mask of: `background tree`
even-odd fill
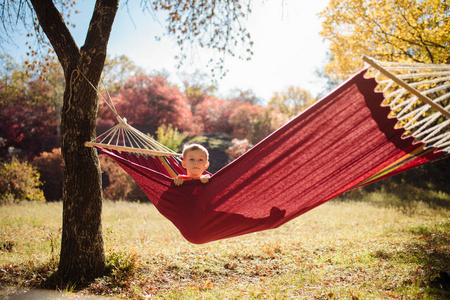
[[[202,126],[201,131],[205,133],[209,133],[220,132],[228,134],[232,132],[232,128],[230,122],[230,116],[234,108],[234,104],[233,101],[226,100],[222,99],[218,99],[212,96],[207,96],[202,102],[196,105],[195,110],[195,122]]]
[[[242,155],[252,147],[254,145],[251,145],[247,139],[242,139],[240,140],[236,138],[235,138],[231,141],[232,145],[229,148],[225,150],[230,162]]]
[[[196,115],[196,107],[202,103],[207,97],[213,97],[215,92],[217,91],[217,87],[213,84],[211,84],[211,79],[205,74],[197,70],[191,74],[187,73],[183,73],[181,76],[184,88],[184,92],[188,100],[189,104],[191,108],[192,114]]]
[[[3,158],[10,150],[16,153],[20,152],[24,157],[29,158],[39,154],[40,152],[48,150],[58,146],[57,133],[57,116],[55,111],[46,102],[35,102],[33,98],[20,97],[13,100],[16,102],[12,105],[4,105],[0,106],[0,136],[3,141],[0,147],[0,153]]]
[[[0,62],[1,66],[0,71],[0,105],[8,105],[12,102],[11,99],[17,98],[22,96],[26,90],[25,84],[29,81],[30,76],[24,69],[17,64],[11,56],[2,54],[0,56]]]
[[[1,37],[0,42],[4,42],[10,32],[18,29],[17,24],[23,23],[25,30],[33,34],[41,45],[47,41],[57,56],[63,70],[65,81],[64,99],[61,115],[61,147],[64,164],[63,199],[63,224],[59,270],[62,280],[66,282],[78,282],[95,278],[104,274],[105,268],[105,258],[101,225],[102,198],[101,183],[101,174],[96,150],[84,146],[85,142],[95,137],[98,100],[96,92],[87,81],[88,79],[94,86],[98,85],[107,54],[107,45],[112,27],[118,8],[119,0],[97,0],[83,47],[79,47],[69,31],[67,18],[70,14],[70,9],[75,5],[75,1],[29,0],[10,1],[2,0]],[[249,34],[240,21],[250,12],[249,1],[182,1],[176,0],[154,1],[142,1],[144,8],[154,12],[162,11],[166,12],[168,33],[176,38],[178,44],[184,52],[186,45],[199,43],[200,47],[216,50],[224,55],[236,55],[243,58],[251,56],[251,40]],[[218,70],[223,74],[222,57],[218,61]]]
[[[252,89],[247,90],[237,89],[232,90],[232,94],[231,98],[237,101],[243,102],[247,102],[253,105],[260,105],[264,102],[263,101],[262,99],[257,97],[255,94]]]
[[[187,50],[198,47],[214,50],[220,55],[212,57],[209,61],[213,76],[221,76],[225,75],[227,71],[223,64],[225,57],[228,55],[242,59],[250,59],[253,53],[252,51],[253,41],[242,20],[244,20],[251,11],[251,0],[233,0],[224,2],[215,0],[200,1],[166,0],[164,1],[152,0],[143,1],[145,9],[151,12],[165,11],[167,16],[166,21],[168,25],[168,33],[175,37],[181,51],[180,58],[180,64],[182,64],[187,56]]]
[[[268,106],[277,109],[284,114],[289,118],[291,118],[297,115],[311,105],[316,99],[307,91],[297,87],[291,86],[284,92],[275,92],[274,95],[268,103]]]
[[[171,124],[183,131],[188,130],[191,124],[192,116],[187,100],[183,93],[175,86],[171,86],[165,78],[149,75],[141,74],[128,78],[125,85],[115,93],[111,94],[112,100],[117,110],[121,116],[126,118],[131,125],[146,133],[153,133],[161,125],[166,125]],[[100,103],[99,117],[103,120],[111,120],[111,123],[117,123],[115,115],[105,102]]]
[[[35,167],[27,162],[21,162],[15,157],[13,157],[10,162],[0,162],[0,204],[24,201],[32,201],[45,202],[44,194],[39,187],[41,185],[40,176]]]
[[[330,0],[328,7],[320,15],[323,19],[321,35],[330,42],[331,61],[326,65],[326,73],[335,78],[345,78],[363,67],[362,55],[368,55],[380,60],[389,61],[403,61],[433,63],[450,63],[450,17],[448,1],[436,0],[425,0],[421,1],[413,0]]]
[[[253,127],[254,123],[258,118],[261,114],[264,109],[262,106],[257,105],[253,105],[247,102],[241,104],[235,108],[232,112],[230,116],[230,124],[232,127],[232,133],[235,138],[240,139],[251,139],[253,132]]]
[[[43,151],[49,151],[56,147],[59,147],[60,125],[59,118],[62,102],[63,82],[62,73],[59,65],[55,61],[50,58],[46,57],[48,64],[46,68],[47,75],[45,78],[30,73],[22,67],[7,59],[7,66],[1,79],[0,100],[0,149],[0,156],[5,157],[11,147],[21,152],[24,157],[29,158],[37,155]]]
[[[50,152],[44,151],[38,156],[33,159],[32,163],[36,168],[40,175],[40,178],[42,182],[42,188],[46,201],[58,201],[62,199],[63,173],[63,165],[61,153],[61,148],[55,148]]]
[[[253,121],[252,132],[250,136],[250,143],[254,145],[266,137],[274,131],[286,123],[288,120],[287,115],[283,114],[278,110],[271,107],[266,107],[257,118]]]
[[[104,67],[102,75],[102,80],[109,93],[113,93],[117,92],[120,88],[124,86],[129,78],[136,75],[145,74],[145,72],[142,68],[138,66],[125,55],[121,55],[117,57],[107,57]]]
[[[156,140],[170,149],[176,152],[181,152],[182,150],[182,145],[183,141],[187,138],[187,135],[178,131],[178,128],[174,128],[170,123],[169,125],[165,125],[159,126],[156,132]]]

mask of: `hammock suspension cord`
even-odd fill
[[[126,118],[122,118],[118,113],[103,80],[100,80],[105,88],[107,95],[106,99],[91,82],[87,78],[81,71],[77,70],[94,89],[112,111],[115,115],[118,122],[115,126],[111,128],[91,141],[84,144],[88,147],[100,146],[104,148],[121,151],[138,153],[140,154],[158,156],[181,156],[181,154],[177,153],[164,145],[160,143],[128,124]]]
[[[428,145],[450,153],[450,65],[411,63],[385,62],[380,62],[366,56],[362,59],[374,69],[374,73],[369,75],[375,77],[378,83],[377,89],[383,92],[386,100],[384,104],[391,106],[391,115],[399,120],[398,126],[405,128],[405,136],[413,136],[418,140]]]

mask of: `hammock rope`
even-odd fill
[[[182,156],[182,155],[172,150],[128,124],[126,118],[118,118],[118,124],[97,137],[93,140],[85,143],[85,146],[92,147],[97,146],[108,149],[156,156]]]
[[[431,147],[450,152],[450,65],[410,63],[388,62],[380,62],[366,56],[362,57],[366,63],[375,69],[374,73],[369,75],[377,79],[378,85],[377,89],[382,91],[386,99],[384,104],[389,105],[392,111],[391,116],[395,117],[399,120],[399,125],[406,129],[405,136],[412,136]]]
[[[182,155],[174,151],[133,127],[127,123],[127,119],[120,116],[117,111],[108,90],[105,88],[108,97],[104,97],[99,91],[87,78],[81,71],[77,70],[94,89],[115,115],[118,123],[107,131],[88,142],[85,142],[85,146],[90,147],[98,146],[109,149],[121,151],[137,153],[156,156],[182,156]],[[102,79],[101,80],[104,87],[105,85]]]

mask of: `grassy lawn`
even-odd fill
[[[103,216],[103,231],[108,263],[112,270],[111,274],[85,286],[65,288],[77,294],[94,294],[129,299],[311,299],[435,299],[450,298],[450,282],[443,277],[450,272],[450,220],[449,205],[431,206],[418,201],[397,205],[383,194],[372,194],[367,201],[334,200],[313,210],[278,229],[215,242],[203,245],[194,245],[185,241],[171,223],[159,215],[152,205],[121,202],[105,202]],[[0,206],[0,284],[24,288],[49,287],[49,277],[56,269],[60,246],[62,203],[27,203],[25,204]],[[442,203],[450,203],[447,195]]]

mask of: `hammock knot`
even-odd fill
[[[127,124],[127,120],[126,118],[122,118],[118,115],[116,115],[116,117],[119,123],[122,124],[129,125]]]

